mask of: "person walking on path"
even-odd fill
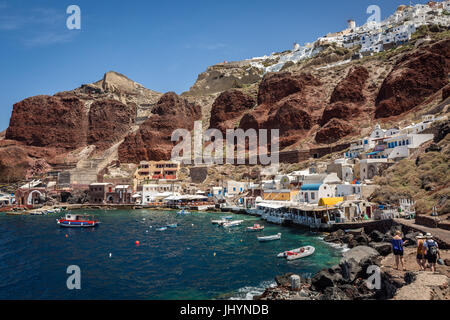
[[[424,243],[424,247],[426,251],[426,258],[428,262],[430,268],[432,272],[436,272],[436,263],[439,257],[441,259],[438,244],[434,241],[432,236],[431,233],[427,233],[425,237],[426,237],[426,241]]]
[[[426,250],[424,246],[424,240],[425,238],[421,232],[416,238],[417,240],[417,262],[419,266],[419,270],[423,272],[426,268],[426,263],[425,254]]]
[[[392,246],[393,253],[395,257],[396,270],[399,270],[399,263],[401,262],[402,267],[403,271],[406,271],[406,268],[404,266],[404,245],[409,241],[403,241],[401,234],[402,234],[400,230],[398,230],[393,238],[391,242]]]

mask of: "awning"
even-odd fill
[[[286,205],[278,204],[262,203],[258,203],[257,206],[271,209],[280,209],[286,207]]]
[[[344,200],[344,198],[342,197],[336,197],[334,198],[321,198],[319,201],[318,205],[321,206],[333,206],[340,202],[343,202]]]
[[[140,194],[136,194],[131,197],[133,198],[141,198],[142,196]]]
[[[301,186],[301,190],[311,190],[316,191],[320,189],[321,184],[305,184]]]

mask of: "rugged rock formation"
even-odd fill
[[[367,69],[361,66],[357,66],[352,70],[349,73],[336,87],[333,92],[330,99],[330,104],[337,102],[358,103],[366,102],[366,98],[363,93],[363,90],[369,77]]]
[[[357,118],[358,115],[360,115],[361,111],[358,107],[356,107],[352,104],[348,104],[341,102],[337,102],[326,107],[323,113],[322,117],[320,121],[320,125],[323,126],[329,122],[332,118],[339,119],[348,119]]]
[[[94,102],[91,106],[89,113],[89,128],[87,140],[87,144],[94,145],[101,150],[107,149],[113,144],[119,141],[129,132],[135,122],[136,114],[136,110],[135,106],[129,107],[117,101],[108,99]]]
[[[237,125],[243,114],[248,110],[254,107],[256,102],[253,98],[237,90],[229,90],[222,93],[215,101],[212,107],[210,122],[210,128],[221,130],[224,134],[227,129],[234,129]]]
[[[20,141],[30,146],[64,148],[69,150],[77,148],[86,144],[87,132],[87,118],[83,101],[72,95],[64,96],[37,96],[26,99],[14,105],[9,127],[6,132],[6,139]]]
[[[448,85],[443,89],[442,96],[442,100],[446,100],[449,96],[450,98],[450,85]]]
[[[348,122],[344,120],[334,118],[320,129],[316,134],[315,140],[319,143],[330,144],[340,140],[342,138],[351,134],[355,133],[355,128]]]
[[[195,121],[201,119],[201,110],[200,106],[192,104],[172,92],[162,96],[153,111],[152,116],[142,124],[137,131],[127,136],[124,141],[119,147],[119,161],[127,163],[138,163],[143,160],[166,160],[170,159],[172,148],[174,144],[171,140],[172,132],[178,129],[186,129],[190,131],[193,129]]]
[[[430,46],[424,47],[420,50],[411,54],[407,54],[397,62],[394,68],[384,81],[376,99],[376,107],[375,118],[383,118],[399,115],[414,108],[424,101],[429,96],[448,84],[448,74],[450,70],[450,39],[447,39]]]

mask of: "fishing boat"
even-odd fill
[[[57,219],[57,224],[63,227],[80,228],[95,227],[101,223],[99,221],[94,219],[91,215],[71,214],[67,214],[66,213],[65,218]]]
[[[265,236],[261,237],[257,237],[258,241],[263,242],[279,240],[281,239],[281,233],[276,234],[278,235]]]
[[[163,231],[167,230],[167,227],[162,227],[155,230],[159,231]]]
[[[304,247],[303,247],[287,251],[283,252],[278,254],[277,257],[282,258],[286,258],[296,256],[296,259],[308,256],[314,253],[315,249],[314,247],[310,246],[306,246]]]
[[[169,228],[177,228],[178,226],[178,224],[174,223],[176,224],[170,224],[166,226]]]
[[[250,232],[256,232],[264,230],[264,226],[262,226],[258,224],[254,224],[254,226],[250,227],[247,228],[247,231]]]
[[[225,228],[238,226],[244,222],[244,220],[237,220],[233,221],[225,222],[220,226],[223,226]]]
[[[188,211],[184,211],[186,210],[184,209],[181,210],[176,213],[179,215],[187,215],[192,214]]]

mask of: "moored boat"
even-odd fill
[[[57,219],[57,224],[61,226],[62,227],[81,228],[94,227],[100,224],[100,222],[89,215],[73,214],[67,214],[66,213],[65,218]]]
[[[222,218],[221,216],[222,220],[231,220],[234,218],[231,216],[222,216]]]
[[[237,220],[233,221],[225,222],[220,226],[223,226],[225,228],[238,226],[244,222],[244,220]]]
[[[178,224],[174,223],[176,224],[170,224],[166,226],[169,228],[177,228],[178,226]]]
[[[167,227],[162,227],[155,230],[159,231],[163,231],[167,230]]]
[[[222,220],[211,220],[211,222],[212,224],[221,225],[227,222],[227,220],[226,220],[220,219]]]
[[[264,230],[264,226],[262,226],[258,224],[254,224],[254,226],[250,227],[247,228],[247,231],[250,232],[256,232]]]
[[[308,247],[301,248],[300,252],[296,252],[288,253],[286,260],[290,261],[295,260],[306,257],[311,255],[315,252],[315,248],[311,246],[306,246]]]
[[[302,247],[295,249],[283,252],[278,254],[277,257],[282,258],[286,258],[296,256],[296,258],[292,260],[308,256],[314,253],[315,249],[314,247],[310,246],[304,246],[306,247]]]
[[[186,209],[183,209],[177,212],[178,215],[188,215],[192,214],[190,212],[185,210]]]
[[[261,237],[257,237],[258,241],[263,242],[278,240],[282,239],[281,238],[281,235],[283,234],[279,233],[277,235],[265,236]]]

